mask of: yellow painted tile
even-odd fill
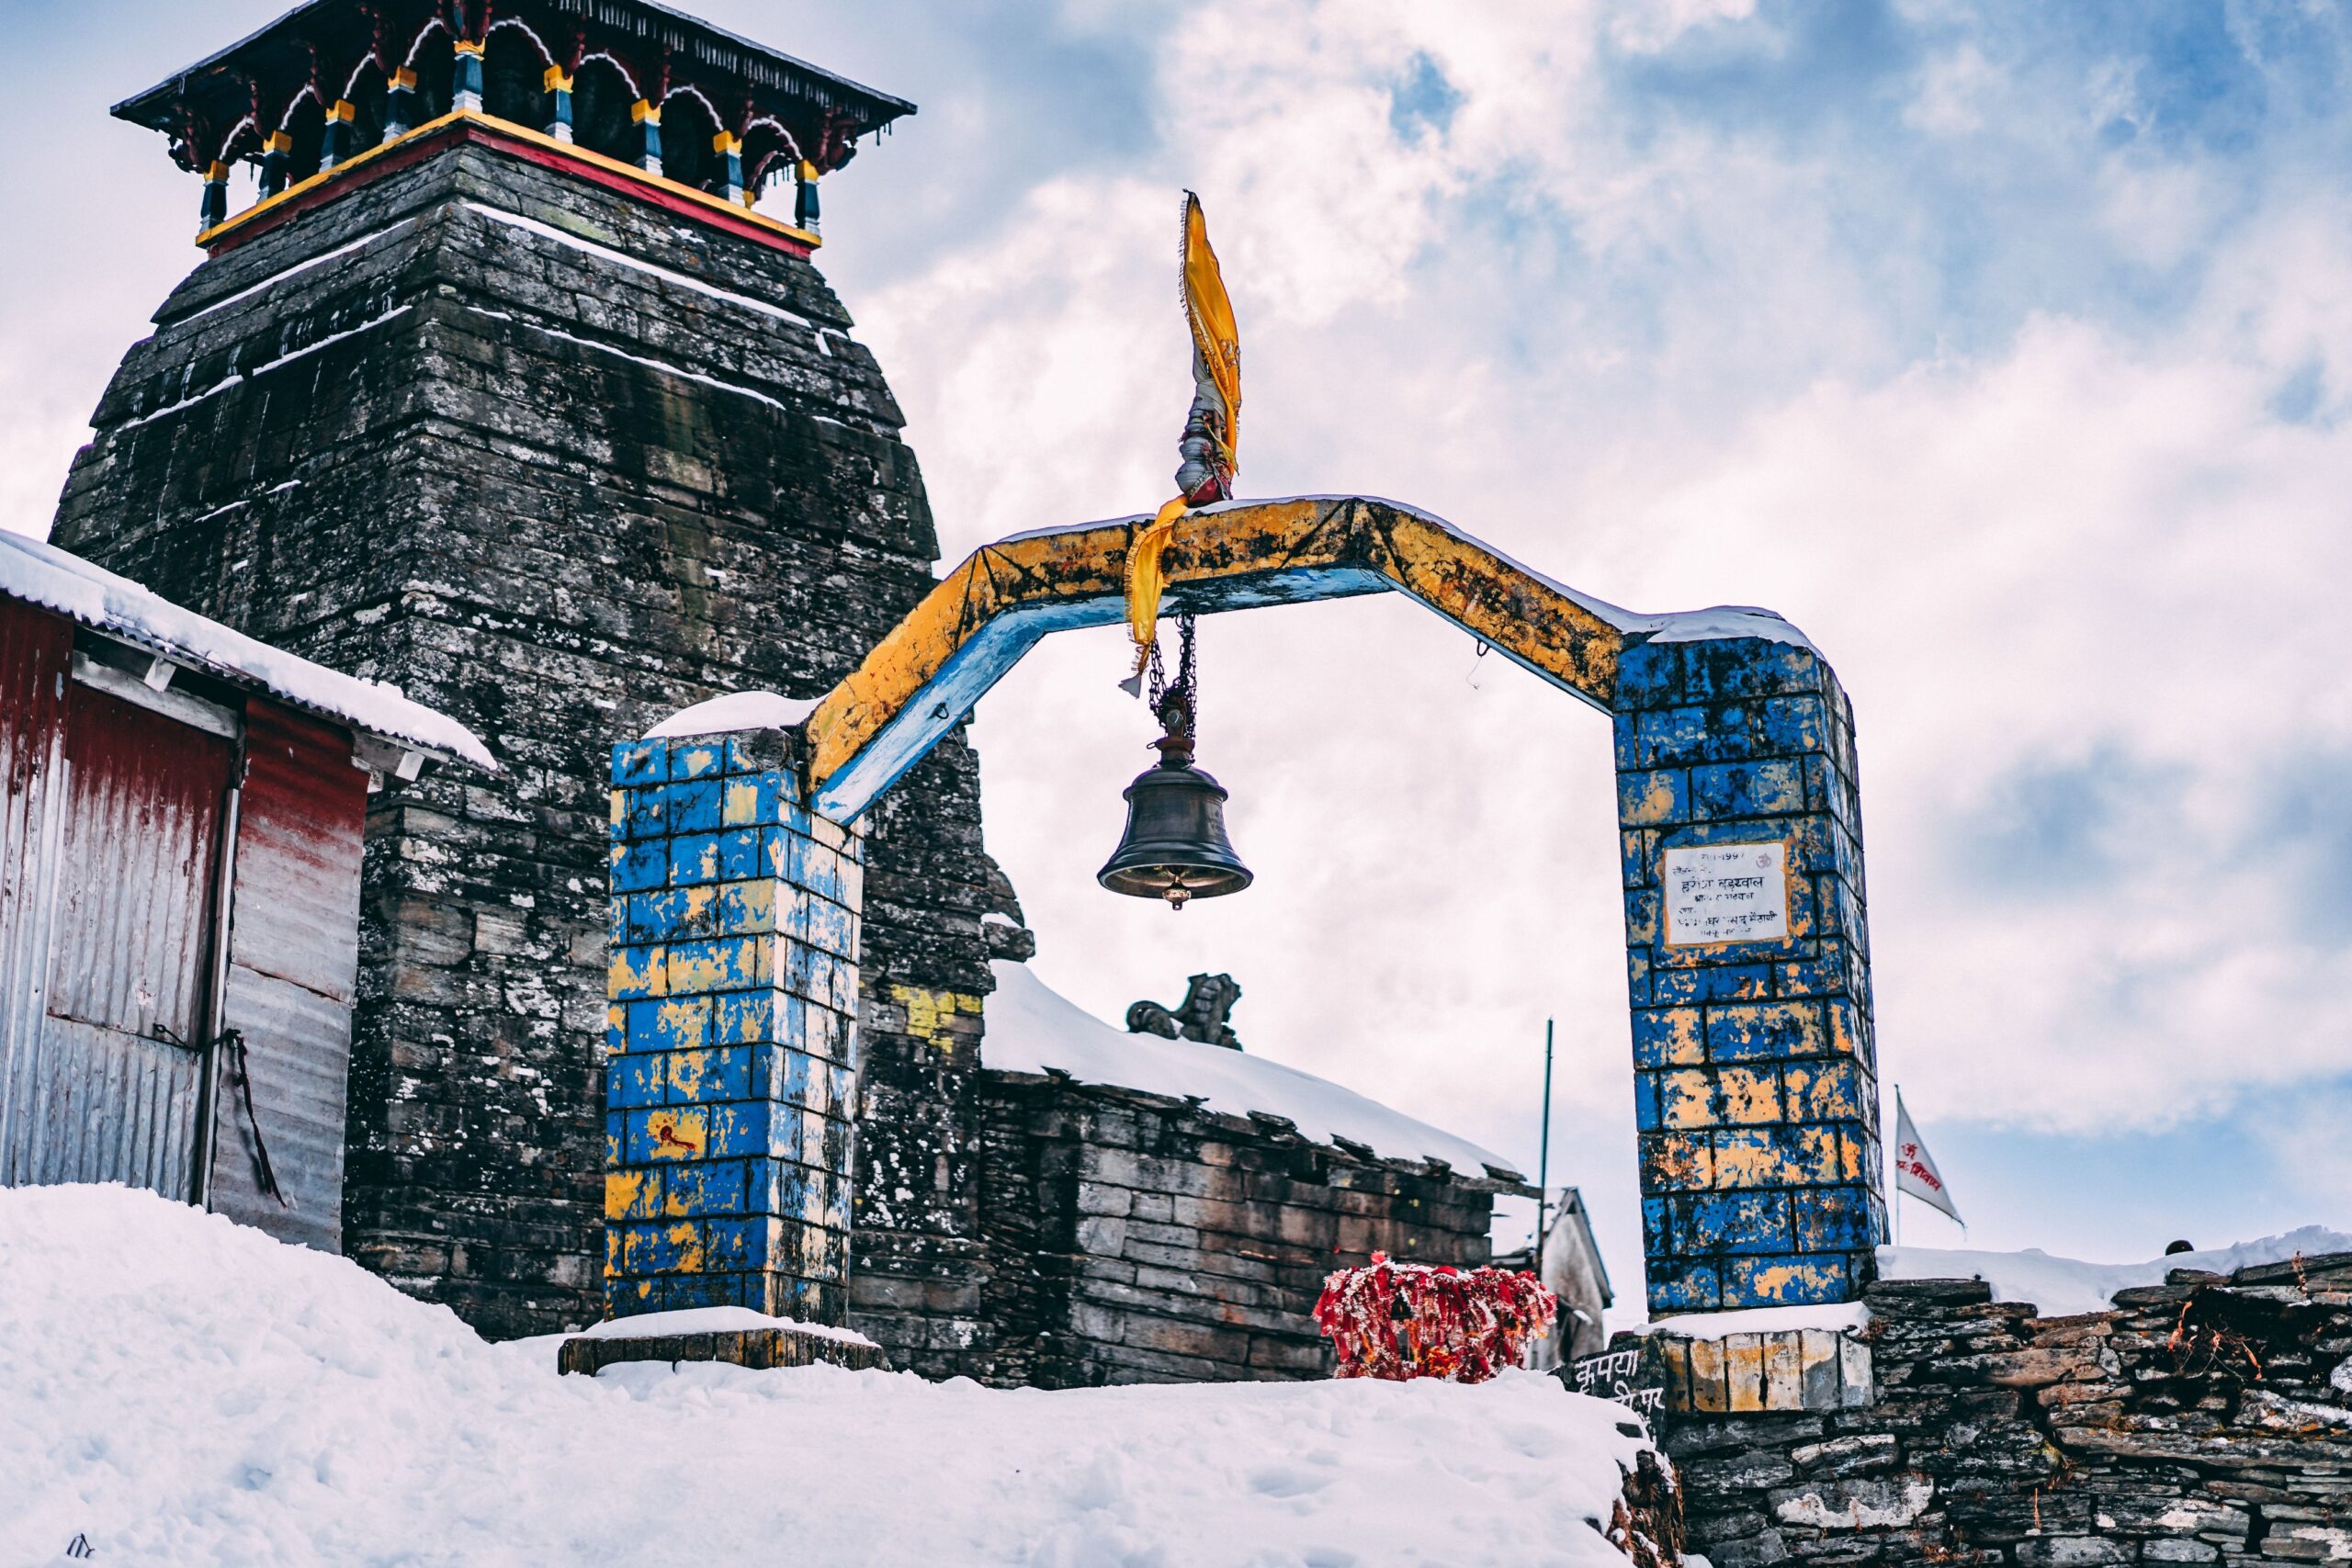
[[[1678,1133],[1663,1134],[1642,1141],[1650,1186],[1671,1190],[1702,1190],[1720,1182],[1720,1172],[1706,1135]]]
[[[1720,1070],[1716,1080],[1723,1105],[1723,1121],[1732,1124],[1750,1124],[1776,1122],[1782,1119],[1777,1074],[1770,1068],[1727,1067]]]
[[[675,1098],[691,1102],[702,1100],[713,1063],[713,1053],[708,1050],[690,1050],[670,1055],[666,1065],[669,1083]]]
[[[1674,817],[1676,808],[1676,792],[1665,778],[1654,776],[1642,794],[1626,800],[1621,819],[1626,826],[1645,826],[1668,822]]]
[[[1723,1342],[1728,1409],[1735,1412],[1749,1412],[1764,1410],[1764,1359],[1760,1335],[1736,1334],[1725,1337]]]
[[[1695,1338],[1689,1343],[1689,1364],[1691,1409],[1701,1412],[1722,1412],[1729,1408],[1723,1341]]]
[[[636,996],[667,996],[670,987],[667,981],[668,949],[659,946],[642,948],[615,947],[608,964],[608,997]],[[642,954],[642,964],[636,963],[633,955]]]
[[[1665,1019],[1659,1041],[1659,1048],[1666,1062],[1676,1065],[1702,1065],[1705,1060],[1702,1009],[1695,1007],[1672,1009]]]
[[[1696,1069],[1662,1074],[1659,1080],[1660,1110],[1664,1125],[1676,1128],[1701,1128],[1713,1125],[1715,1120],[1712,1101],[1712,1084],[1708,1074]]]
[[[609,1171],[605,1174],[605,1215],[607,1220],[623,1220],[641,1217],[646,1212],[645,1203],[647,1179],[654,1173],[640,1170]]]
[[[658,1160],[700,1159],[708,1146],[707,1112],[698,1109],[666,1109],[654,1111],[648,1117],[648,1155]]]
[[[702,1227],[693,1222],[681,1222],[669,1227],[665,1238],[676,1251],[675,1271],[691,1274],[704,1271],[705,1264]]]
[[[1719,1134],[1713,1163],[1714,1184],[1724,1190],[1758,1188],[1789,1185],[1792,1177],[1781,1152],[1767,1139],[1751,1134]]]

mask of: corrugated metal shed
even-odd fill
[[[382,772],[407,778],[428,759],[486,754],[471,736],[435,713],[256,643],[248,650],[223,640],[236,635],[178,608],[157,613],[136,585],[107,578],[96,606],[57,603],[95,581],[61,551],[0,547],[0,1184],[119,1180],[212,1207],[291,1241],[339,1249],[347,1071],[357,955],[363,829],[368,795]]]

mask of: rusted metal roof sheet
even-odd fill
[[[461,760],[492,772],[497,765],[481,740],[456,720],[405,697],[397,688],[345,675],[246,637],[73,555],[21,535],[0,529],[0,593],[51,610],[87,626],[249,691],[262,691],[294,707],[335,720],[360,733],[442,761]]]
[[[351,1014],[356,982],[366,776],[351,767],[339,737],[324,724],[257,699],[246,714],[247,770],[241,804],[224,1015],[245,1039],[256,1107],[285,1207],[262,1190],[242,1099],[224,1090],[215,1117],[220,1151],[213,1168],[212,1207],[291,1241],[339,1251]]]
[[[39,1063],[47,987],[51,898],[64,814],[57,799],[63,784],[64,697],[72,653],[71,624],[25,605],[0,598],[0,1185],[32,1181]]]
[[[11,1180],[40,1182],[119,1180],[184,1199],[195,1195],[201,1055],[188,1047],[206,1035],[211,892],[233,753],[231,742],[100,692],[76,685],[64,713],[63,832],[49,894],[46,989],[29,1071],[14,1081],[6,1164]]]

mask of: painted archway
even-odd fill
[[[1871,1280],[1884,1225],[1852,710],[1826,661],[1799,630],[1770,611],[1734,606],[1666,615],[1633,614],[1543,577],[1433,515],[1374,497],[1329,496],[1227,503],[1186,514],[1163,556],[1167,613],[1208,613],[1389,591],[1403,592],[1613,721],[1648,1303],[1658,1313],[1853,1300]],[[615,748],[614,1101],[611,1306],[616,1314],[686,1303],[671,1281],[682,1272],[727,1275],[709,1295],[835,1321],[847,1276],[848,1139],[809,1134],[849,1114],[857,989],[858,818],[1049,632],[1122,620],[1125,555],[1145,517],[1012,536],[978,550],[943,581],[770,755],[734,735]],[[674,1196],[695,1164],[746,1156],[772,1161],[785,1221],[825,1234],[752,1258],[724,1213],[696,1215]],[[768,1045],[802,1065],[794,1072],[682,1101],[672,1066],[666,1104],[652,1110],[632,1077],[734,1045]]]

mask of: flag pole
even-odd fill
[[[1901,1197],[1900,1174],[1899,1169],[1892,1196],[1893,1201],[1892,1214],[1894,1235],[1894,1244],[1900,1247],[1900,1201]],[[1898,1119],[1902,1114],[1902,1104],[1899,1082],[1894,1087],[1898,1109]]]
[[[1554,1038],[1554,1020],[1546,1019],[1544,1093],[1541,1123],[1539,1160],[1539,1198],[1533,1256],[1536,1278],[1540,1284],[1544,1275],[1543,1266],[1546,1235],[1545,1217],[1548,1196],[1548,1145],[1552,1096]]]

